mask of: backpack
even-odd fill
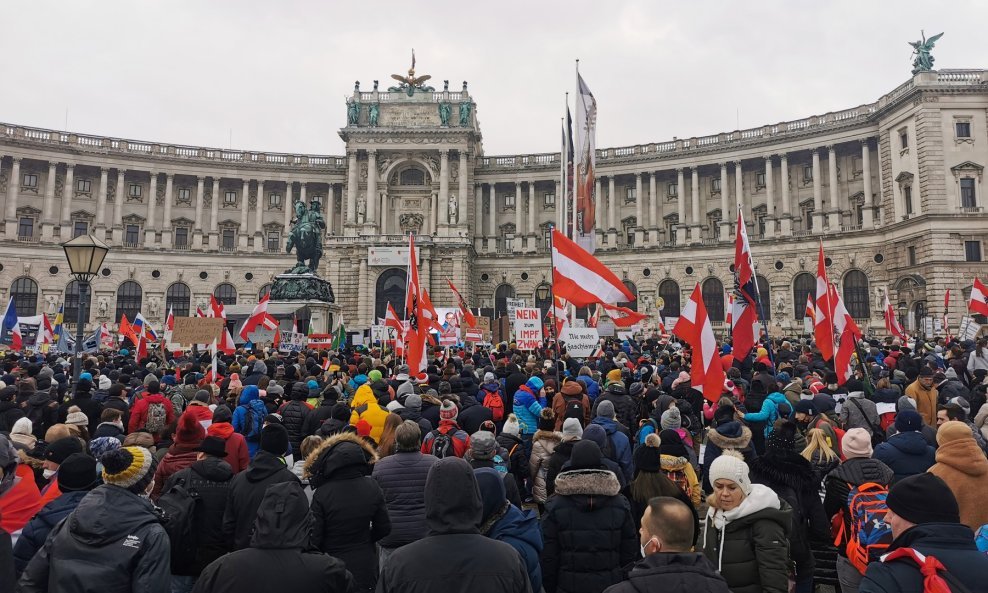
[[[163,402],[155,402],[148,405],[146,420],[143,428],[152,434],[156,435],[167,425],[167,410]]]
[[[871,437],[872,447],[875,448],[880,444],[885,442],[885,431],[880,424],[873,424],[865,413],[861,404],[856,398],[848,398],[849,401],[853,403],[868,424],[871,430]]]
[[[195,561],[197,546],[194,518],[199,496],[195,491],[185,489],[185,480],[181,480],[160,496],[156,504],[164,511],[163,526],[169,537],[171,553],[171,572],[177,574],[181,574],[180,570],[187,570],[189,565]]]
[[[668,470],[662,469],[663,473],[675,484],[679,487],[682,492],[688,497],[692,499],[692,488],[690,485],[687,475],[683,469],[675,470]]]
[[[611,435],[605,435],[605,439],[603,447],[601,447],[601,451],[602,457],[612,460],[612,461],[617,462],[616,454]]]
[[[253,438],[251,438],[252,433],[255,433],[254,416],[251,406],[249,404],[244,406],[245,408],[245,416],[243,426],[238,432],[243,435],[245,439],[256,440],[258,434],[253,434]]]
[[[878,561],[893,540],[891,526],[884,520],[888,510],[886,501],[888,494],[888,487],[872,482],[857,486],[849,485],[847,516],[848,521],[841,520],[835,539],[834,546],[839,546],[842,540],[846,539],[847,558],[863,575],[869,563]]]
[[[500,422],[504,420],[505,416],[505,409],[503,399],[498,391],[488,392],[488,395],[484,399],[483,406],[489,408],[492,412],[492,418],[494,422]]]
[[[586,410],[583,404],[583,396],[570,396],[564,395],[564,412],[563,416],[564,420],[570,418],[577,418],[581,426],[585,425]]]
[[[884,563],[900,560],[909,560],[917,566],[923,579],[923,593],[970,593],[970,589],[956,579],[936,557],[925,555],[912,548],[899,548],[880,559]]]
[[[176,416],[180,415],[186,410],[187,402],[183,394],[179,391],[175,391],[171,393],[170,397]]]
[[[431,444],[429,453],[440,459],[447,457],[451,457],[455,456],[455,452],[453,444],[453,437],[447,432],[443,432],[441,428],[432,431],[433,438]]]

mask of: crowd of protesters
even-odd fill
[[[720,398],[710,402],[691,383],[689,350],[673,338],[655,336],[605,343],[602,357],[580,361],[555,348],[522,353],[506,342],[491,348],[435,350],[425,372],[414,372],[387,351],[364,347],[285,354],[242,350],[214,361],[207,353],[155,354],[138,361],[127,348],[87,355],[73,384],[71,361],[54,354],[0,354],[0,591],[213,592],[293,591],[628,593],[646,591],[807,593],[826,583],[846,592],[988,591],[988,507],[979,498],[988,485],[988,342],[863,341],[853,378],[841,382],[811,343],[799,340],[766,342],[744,360],[734,360],[729,339],[718,351],[727,377]]]

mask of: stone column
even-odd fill
[[[475,250],[479,253],[483,251],[485,243],[484,238],[485,230],[483,217],[485,214],[483,204],[483,184],[477,183],[475,186],[475,215],[473,227],[474,237],[474,242]]]
[[[743,168],[741,159],[734,162],[735,178],[735,197],[736,207],[743,212],[746,223],[750,220],[751,214],[751,210],[745,203],[743,188]]]
[[[388,196],[381,192],[379,192],[380,210],[379,208],[380,214],[379,233],[386,236],[389,232],[389,227],[388,222],[390,217],[389,213],[393,212],[388,208]]]
[[[255,210],[255,219],[253,228],[254,244],[254,252],[259,253],[264,251],[265,245],[263,230],[263,223],[265,206],[264,193],[264,180],[257,180],[257,194]],[[331,219],[328,219],[328,223],[331,223]]]
[[[655,172],[649,172],[649,228],[651,229],[649,242],[659,244],[659,238],[657,230],[660,226],[659,219],[659,213],[657,191],[657,177]]]
[[[677,173],[677,208],[678,222],[674,229],[675,236],[673,238],[674,244],[684,244],[686,241],[686,216],[685,193],[685,179],[683,169],[684,168],[680,167],[676,169]]]
[[[526,251],[535,251],[537,243],[535,238],[536,234],[536,200],[535,183],[529,180],[528,185],[528,209],[527,236],[526,241],[531,243],[526,247]]]
[[[839,198],[839,193],[837,165],[835,146],[831,145],[827,147],[828,149],[828,173],[829,193],[828,216],[828,224],[830,232],[835,232],[840,230],[840,224],[841,216]]]
[[[286,181],[286,187],[282,202],[283,208],[283,231],[286,237],[290,229],[291,221],[293,214],[293,188],[294,181]]]
[[[459,174],[458,178],[459,184],[459,195],[457,199],[458,206],[457,209],[457,220],[450,220],[451,224],[456,225],[462,224],[466,225],[468,221],[468,200],[469,174],[468,155],[465,150],[459,150]]]
[[[8,238],[12,239],[17,237],[18,229],[17,213],[19,192],[21,181],[20,164],[22,160],[18,157],[13,157],[11,174],[8,180],[7,189],[7,195],[5,213],[5,233]]]
[[[562,184],[560,180],[556,180],[554,186],[556,220],[554,224],[556,229],[558,229],[565,234],[566,233],[567,223],[565,208],[566,202],[561,196],[562,188]]]
[[[605,229],[606,222],[604,215],[604,200],[602,188],[602,177],[596,177],[595,182],[595,199],[596,203],[595,214],[595,224],[600,236]]]
[[[62,241],[67,241],[72,238],[71,219],[70,221],[71,214],[72,198],[74,191],[74,164],[66,163],[66,175],[62,190],[61,213],[59,221],[61,226],[60,235]],[[118,198],[117,200],[118,204],[122,200]],[[120,194],[120,190],[118,186],[118,195]]]
[[[299,182],[299,199],[303,204],[307,204],[307,182]]]
[[[197,175],[195,206],[194,225],[192,247],[196,250],[201,250],[202,246],[202,215],[204,199],[204,177]]]
[[[105,237],[107,197],[108,191],[108,169],[104,167],[101,170],[99,191],[97,200],[96,221],[96,228],[101,232],[98,236],[102,241]]]
[[[691,170],[691,241],[697,241],[701,240],[700,231],[702,223],[700,212],[699,179],[698,174],[698,168],[694,166]]]
[[[358,186],[357,153],[354,149],[348,152],[348,173],[345,214],[346,215],[345,222],[345,226],[352,226],[356,224],[356,203]]]
[[[812,149],[812,156],[813,194],[814,210],[812,214],[813,220],[812,222],[814,234],[819,234],[823,232],[823,226],[824,215],[822,201],[822,185],[819,149]]]
[[[249,201],[249,189],[250,179],[242,179],[242,185],[240,211],[240,217],[239,226],[237,234],[237,248],[242,251],[247,249],[247,239],[249,232],[249,213],[248,209]]]
[[[775,237],[775,232],[777,215],[775,209],[773,169],[772,155],[765,158],[766,213],[765,234],[766,239]]]
[[[164,218],[162,226],[163,230],[162,237],[162,244],[164,248],[170,248],[172,244],[172,222],[171,224],[173,193],[173,181],[174,175],[170,173],[166,175],[166,187],[163,199],[164,203]]]
[[[644,203],[645,197],[643,193],[643,184],[642,173],[635,173],[636,211],[635,246],[641,246],[644,242],[646,223],[644,219],[645,214]]]
[[[213,178],[210,209],[210,223],[209,232],[210,236],[209,247],[215,250],[219,248],[218,237],[219,230],[218,225],[220,194],[220,178],[215,176]]]
[[[153,171],[150,174],[150,182],[147,214],[147,218],[145,224],[145,242],[144,246],[147,248],[153,248],[156,242],[157,222],[156,217],[157,191],[158,173]]]
[[[615,177],[609,174],[608,178],[608,249],[617,249],[618,237],[617,227],[620,225],[618,218],[617,209],[617,198],[615,186]]]
[[[368,169],[366,201],[366,214],[364,224],[364,234],[375,234],[377,231],[376,225],[377,217],[377,204],[379,197],[377,190],[377,167],[376,150],[371,149],[367,151],[368,155],[367,169]]]
[[[434,191],[430,196],[429,228],[429,234],[434,235],[438,235],[439,213],[438,206],[439,202],[438,193]]]
[[[862,229],[869,229],[874,228],[875,224],[871,171],[869,138],[865,138],[861,143],[862,154],[863,182],[863,187],[864,199],[862,211]]]
[[[780,157],[782,200],[781,235],[785,237],[791,236],[792,231],[790,181],[790,171],[788,161],[788,155],[784,152]]]
[[[513,252],[522,252],[523,234],[523,229],[522,225],[523,219],[523,210],[521,182],[515,182],[515,230],[513,244]]]
[[[335,210],[335,184],[332,183],[328,183],[327,188],[327,192],[325,201],[323,205],[324,217],[326,221],[326,234],[327,236],[335,234],[335,221],[338,215]]]
[[[123,225],[122,216],[123,204],[126,199],[126,170],[117,168],[117,180],[113,218],[112,240],[114,244],[119,245],[123,243]],[[72,178],[72,172],[70,168],[65,179],[68,185],[68,180]]]
[[[720,163],[720,184],[721,204],[720,241],[726,241],[730,239],[731,228],[736,222],[736,210],[730,207],[729,196],[729,187],[727,163]]]
[[[444,229],[439,234],[448,234],[448,229],[443,228],[449,225],[448,207],[449,197],[449,151],[444,149],[440,151],[440,183],[438,199],[438,212],[440,229]],[[520,226],[515,229],[520,234]]]
[[[493,252],[497,237],[496,213],[497,215],[496,202],[496,183],[493,182],[489,184],[489,196],[487,220],[488,228],[488,250]]]
[[[41,223],[41,237],[42,241],[47,242],[51,241],[53,237],[55,215],[54,211],[55,185],[55,181],[57,169],[57,163],[49,160],[49,165],[42,210]]]
[[[360,305],[367,301],[374,302],[375,300],[374,296],[364,292],[367,288],[368,284],[368,271],[367,256],[362,254],[359,261],[358,276],[358,284],[360,292],[368,297],[356,299]],[[363,325],[370,325],[365,323],[364,317],[365,313],[364,308],[358,305],[358,316],[359,322]]]

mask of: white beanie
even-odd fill
[[[98,388],[101,390],[108,390],[112,383],[109,377],[105,375],[101,375],[99,379],[99,383]]]
[[[749,476],[749,468],[742,458],[735,451],[725,451],[712,462],[708,471],[710,483],[713,484],[719,479],[725,479],[734,482],[740,487],[746,496],[750,494],[752,486]]]
[[[11,430],[11,434],[31,435],[33,430],[33,425],[31,420],[26,417],[22,417],[15,422]]]
[[[513,414],[509,414],[509,415],[504,424],[502,430],[502,434],[510,434],[515,436],[519,436],[520,432],[520,426],[517,417]]]
[[[583,433],[583,429],[578,418],[567,418],[562,425],[562,440],[565,441],[577,440],[582,438]]]

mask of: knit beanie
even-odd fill
[[[64,437],[49,443],[45,451],[44,460],[52,462],[56,464],[60,464],[71,455],[77,453],[83,453],[84,450],[80,440],[75,437]]]
[[[796,425],[791,421],[783,421],[778,425],[768,437],[766,441],[766,449],[771,452],[790,452],[795,451],[795,445]]]
[[[681,414],[678,408],[672,407],[662,413],[660,423],[662,429],[668,429],[675,430],[681,428]]]
[[[69,407],[65,422],[65,424],[80,426],[89,426],[89,419],[81,410],[78,406],[73,406]]]
[[[942,446],[953,441],[969,439],[974,440],[972,429],[966,423],[958,421],[949,421],[942,424],[937,431],[936,438],[938,446]]]
[[[526,383],[526,386],[530,388],[534,392],[537,394],[544,387],[544,383],[542,379],[536,376],[531,376]]]
[[[901,479],[890,488],[886,501],[888,508],[907,521],[917,524],[930,523],[960,523],[960,517],[958,504],[955,496],[948,485],[939,477],[934,474],[925,472]]]
[[[661,467],[661,456],[659,448],[661,442],[659,436],[654,433],[650,433],[646,438],[644,444],[636,449],[633,456],[633,461],[636,472],[646,472],[655,473],[660,471]]]
[[[746,496],[750,494],[752,486],[749,476],[749,468],[740,455],[733,451],[725,451],[720,455],[711,463],[709,471],[709,478],[711,485],[720,479],[725,479],[736,483],[742,490]]]
[[[96,486],[98,482],[96,467],[96,460],[92,457],[83,453],[76,453],[71,455],[60,464],[58,472],[58,488],[63,492],[88,490]]]
[[[911,410],[916,411],[916,403],[914,399],[904,395],[897,400],[897,410],[901,412],[901,411],[906,410]]]
[[[562,386],[561,393],[568,396],[578,396],[583,394],[583,383],[577,380],[566,380]]]
[[[115,437],[99,437],[90,441],[90,451],[94,458],[98,459],[111,450],[119,449],[122,445],[120,440]]]
[[[420,412],[422,407],[422,399],[420,395],[415,393],[410,393],[405,399],[404,405],[408,409]],[[411,384],[405,383],[409,386]]]
[[[476,431],[470,438],[470,451],[473,458],[480,460],[487,460],[492,459],[497,449],[497,445],[495,437],[493,433],[485,431]]]
[[[895,416],[895,427],[898,432],[921,431],[923,424],[922,416],[917,412],[911,409],[903,409]]]
[[[563,422],[562,429],[562,441],[572,441],[581,439],[584,432],[580,422],[577,418],[568,418]]]
[[[375,382],[383,378],[381,371],[375,369],[368,372],[368,378],[371,383]]]
[[[852,428],[846,432],[842,440],[842,451],[846,459],[857,458],[871,458],[873,451],[871,441],[871,436],[864,428]]]
[[[581,440],[574,445],[570,458],[570,470],[591,469],[599,469],[603,468],[601,451],[597,443],[589,440]]]
[[[543,409],[538,418],[537,425],[538,430],[552,432],[555,427],[555,414],[551,408],[543,408]]]
[[[215,423],[228,423],[232,421],[232,412],[228,406],[221,404],[214,408],[212,422]]]
[[[596,416],[611,419],[615,418],[615,410],[613,402],[609,400],[603,400],[598,404],[597,408],[597,412]]]
[[[508,434],[516,436],[519,436],[521,429],[520,424],[517,417],[513,414],[509,414],[503,426],[502,430],[502,434]]]
[[[606,382],[614,382],[621,381],[622,376],[621,375],[621,369],[613,369],[606,374]]]
[[[492,383],[496,382],[496,378],[493,372],[486,372],[484,375],[483,382],[486,383]]]
[[[33,430],[33,423],[28,417],[22,417],[15,422],[10,433],[12,435],[31,435]]]
[[[131,446],[109,451],[99,459],[103,466],[103,479],[105,483],[115,485],[126,489],[135,494],[143,494],[153,479],[158,462],[150,451],[142,447],[136,446]]]
[[[200,422],[190,413],[184,413],[179,419],[175,434],[175,444],[182,445],[198,445],[206,437],[206,431]]]
[[[285,455],[289,448],[289,437],[287,429],[282,424],[269,424],[262,429],[259,443],[260,449],[276,456],[281,457]]]
[[[439,413],[440,420],[449,420],[456,421],[459,411],[456,405],[451,400],[447,400],[442,403]]]

